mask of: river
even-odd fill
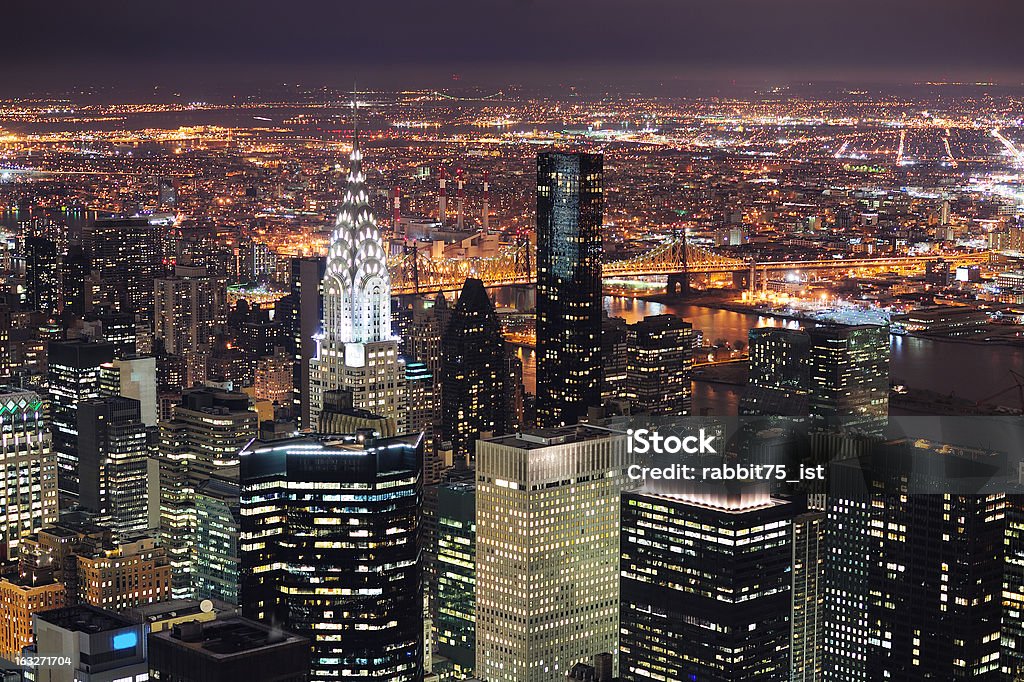
[[[1018,393],[1010,390],[995,398],[990,397],[998,392],[1016,386],[1010,370],[1024,373],[1024,348],[1001,345],[983,345],[938,341],[909,337],[893,336],[890,376],[895,382],[944,394],[951,393],[970,400],[985,400],[998,404],[1017,407]],[[692,323],[695,329],[702,331],[707,342],[724,339],[730,342],[746,339],[750,328],[768,326],[798,326],[795,322],[750,314],[686,304],[667,304],[622,297],[605,297],[605,306],[609,315],[622,317],[631,323],[650,315],[669,313],[677,315]],[[694,382],[694,413],[706,409],[709,414],[736,414],[741,387],[703,382]],[[528,391],[535,391],[535,351],[522,348],[518,353],[524,364],[524,382]]]

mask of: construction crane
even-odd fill
[[[1024,414],[1024,375],[1014,370],[1007,370],[1014,381],[1015,385],[999,391],[999,392],[977,401],[976,405],[979,406],[1012,391],[1016,390],[1018,395],[1019,405],[1018,409]]]

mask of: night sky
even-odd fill
[[[183,88],[229,83],[234,86],[283,82],[346,84],[357,78],[369,87],[444,85],[458,72],[462,84],[544,83],[580,79],[643,83],[662,79],[744,81],[805,79],[874,82],[931,79],[993,80],[1018,85],[1024,82],[1024,3],[1019,0],[536,0],[306,1],[167,0],[159,1],[117,0],[25,2],[5,1],[0,23],[4,62],[0,70],[0,92],[8,94],[85,85],[132,88],[160,82]]]

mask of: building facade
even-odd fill
[[[417,682],[423,674],[423,596],[420,570],[419,526],[423,445],[421,435],[376,440],[364,433],[358,436],[302,437],[256,444],[243,452],[241,466],[241,602],[244,616],[280,625],[312,641],[310,681],[323,682],[348,677]]]
[[[545,429],[477,442],[476,525],[476,676],[491,682],[553,682],[563,679],[575,664],[590,661],[597,653],[615,651],[618,640],[618,556],[619,496],[623,485],[626,447],[625,438],[602,429],[581,426]]]
[[[602,299],[601,267],[603,204],[603,159],[600,155],[547,152],[538,155],[537,166],[537,412],[539,426],[552,427],[575,424],[591,407],[601,405],[601,363]]]

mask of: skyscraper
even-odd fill
[[[846,460],[832,466],[832,492],[828,499],[825,560],[824,681],[890,680],[909,682],[920,680],[1003,680],[1000,669],[1006,497],[1002,492],[970,494],[949,493],[950,481],[964,471],[974,475],[1001,467],[999,453],[916,439],[882,442],[861,460]]]
[[[791,671],[790,682],[821,682],[823,669],[824,621],[824,605],[825,591],[822,572],[826,549],[824,539],[826,516],[823,511],[813,510],[798,516],[793,520],[792,598],[790,650]]]
[[[79,454],[80,488],[79,501],[82,506],[98,515],[119,539],[147,530],[149,526],[148,471],[149,451],[146,425],[141,420],[140,401],[118,396],[81,401],[78,406]]]
[[[546,152],[538,155],[537,196],[537,410],[540,426],[553,427],[576,423],[591,407],[601,405],[601,365],[602,295],[601,265],[603,204],[603,157],[599,155]]]
[[[437,653],[451,660],[457,673],[461,676],[471,675],[475,665],[475,605],[476,561],[475,484],[470,481],[453,481],[440,484],[437,491],[437,583],[435,628],[437,635]]]
[[[752,329],[749,334],[750,382],[741,403],[741,411],[748,414],[795,416],[811,416],[820,424],[837,424],[867,432],[877,432],[883,427],[888,414],[890,348],[888,327],[869,325],[850,326],[832,325],[812,327],[806,330],[770,329]]]
[[[175,598],[189,598],[192,593],[191,568],[196,550],[193,542],[196,530],[195,492],[199,485],[213,475],[224,475],[237,470],[241,450],[258,434],[258,414],[251,409],[248,395],[208,388],[185,391],[179,404],[174,406],[172,420],[160,423],[159,470],[160,525],[161,540],[167,548],[172,566]]]
[[[198,485],[194,494],[196,519],[194,545],[197,549],[191,572],[195,599],[212,599],[231,604],[239,604],[239,550],[238,543],[240,531],[240,489],[237,481],[219,477],[211,477]]]
[[[57,471],[56,455],[51,448],[51,436],[43,420],[43,400],[35,393],[3,385],[0,389],[0,462],[3,468],[6,484],[0,488],[0,556],[5,561],[17,555],[21,539],[56,521],[58,516]]]
[[[208,275],[206,267],[177,265],[173,276],[155,280],[154,338],[163,342],[164,352],[184,358],[186,373],[183,388],[189,388],[206,380],[206,364],[213,340],[216,326],[226,324],[226,292],[221,281]]]
[[[289,333],[286,341],[294,359],[293,372],[292,408],[301,429],[311,428],[316,422],[310,418],[311,361],[315,355],[317,346],[315,338],[319,335],[324,315],[322,290],[327,260],[323,257],[292,258],[291,265],[291,292],[279,304],[278,315],[282,318]]]
[[[418,435],[378,440],[364,436],[303,437],[257,444],[241,454],[241,602],[245,616],[277,624],[312,640],[311,682],[327,682],[348,677],[384,679],[398,682],[422,679],[423,631],[418,529],[421,495],[422,437]]]
[[[808,330],[811,346],[809,369],[810,375],[810,410],[812,417],[823,423],[840,419],[844,425],[867,432],[881,432],[888,416],[890,347],[890,335],[888,326],[861,325],[816,327]]]
[[[692,400],[692,380],[694,333],[690,324],[673,315],[647,316],[628,328],[627,340],[626,395],[636,407],[652,414],[681,416],[690,414]]]
[[[355,406],[395,420],[400,433],[405,431],[405,401],[404,370],[398,354],[398,341],[391,329],[391,285],[384,246],[370,207],[362,166],[362,155],[356,138],[351,154],[347,188],[331,239],[323,283],[323,325],[310,371],[310,423],[316,423],[326,392],[338,388],[351,388]]]
[[[810,373],[809,368],[810,339],[806,331],[781,328],[763,327],[751,329],[748,334],[749,378],[740,406],[740,414],[791,416],[807,416],[809,412]]]
[[[57,455],[60,491],[76,495],[78,491],[79,470],[78,423],[77,410],[80,402],[101,396],[100,375],[101,365],[112,362],[114,358],[114,346],[109,343],[88,343],[80,341],[52,342],[48,345],[48,382],[53,438],[53,447]]]
[[[100,298],[114,305],[121,312],[137,314],[148,320],[153,313],[153,281],[163,273],[159,228],[151,224],[148,219],[124,218],[98,220],[84,231],[83,243],[93,269],[98,272],[100,283]]]
[[[40,236],[26,236],[22,241],[21,248],[25,271],[25,287],[24,298],[28,309],[40,311],[47,316],[53,316],[60,306],[62,295],[58,253],[57,246],[53,241]]]
[[[477,441],[476,563],[476,675],[490,682],[553,682],[562,680],[575,663],[590,661],[595,654],[614,651],[618,640],[618,553],[619,499],[624,480],[626,446],[625,437],[594,427],[576,426],[541,430]]]
[[[502,331],[494,306],[480,279],[467,279],[441,340],[441,385],[442,410],[441,423],[442,439],[452,444],[455,455],[470,460],[473,455],[473,443],[483,435],[502,435],[510,429],[511,406],[506,404],[508,375],[506,368],[506,353]]]
[[[793,503],[763,495],[751,495],[715,506],[710,495],[699,500],[678,496],[626,493],[622,499],[621,554],[620,678],[630,681],[658,679],[700,682],[726,682],[752,680],[784,682],[789,679],[790,601]]]

